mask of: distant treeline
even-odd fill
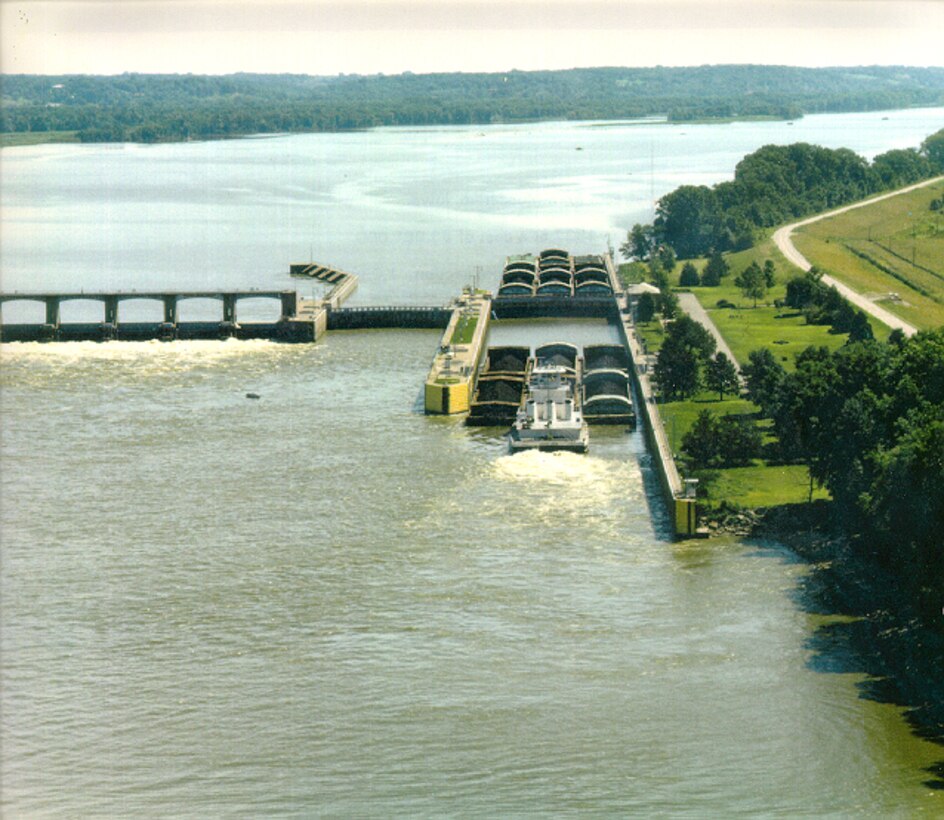
[[[628,258],[647,259],[657,247],[669,245],[680,258],[704,256],[714,252],[747,249],[764,229],[865,198],[875,193],[900,187],[944,173],[944,133],[943,129],[925,139],[920,148],[891,150],[875,157],[871,163],[848,149],[830,149],[803,143],[782,146],[768,145],[744,157],[736,166],[734,180],[710,186],[681,186],[659,200],[653,225],[634,225],[621,249]]]
[[[482,74],[374,75],[313,76],[241,74],[218,76],[127,74],[116,76],[61,76],[7,75],[0,78],[3,132],[75,131],[82,141],[164,141],[229,137],[256,133],[334,131],[380,126],[471,124],[549,119],[619,119],[658,115],[674,120],[763,117],[796,118],[807,112],[879,110],[944,103],[944,69],[891,67],[809,68],[755,66],[707,66],[691,68],[604,68]]]

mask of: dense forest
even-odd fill
[[[875,157],[871,163],[848,149],[830,149],[803,143],[781,146],[767,145],[744,157],[736,166],[733,180],[710,186],[683,185],[659,199],[653,225],[634,225],[621,249],[626,258],[647,260],[656,248],[668,244],[680,258],[690,258],[728,250],[742,250],[752,246],[757,235],[765,229],[867,197],[872,194],[900,187],[944,173],[944,133],[943,129],[925,139],[920,148],[890,150]]]
[[[602,68],[528,72],[373,75],[316,76],[239,74],[223,76],[125,74],[117,76],[63,76],[7,75],[0,77],[2,132],[74,131],[82,141],[156,141],[218,138],[258,133],[328,131],[395,125],[470,124],[547,119],[619,119],[659,115],[674,120],[759,117],[796,118],[807,112],[878,110],[944,103],[944,69],[891,67],[811,68],[752,66],[706,66],[685,68]]]
[[[944,525],[944,328],[907,337],[895,332],[889,344],[876,341],[852,342],[833,352],[811,346],[797,357],[795,370],[788,374],[767,349],[754,352],[744,369],[750,396],[772,420],[783,458],[807,463],[812,478],[827,486],[833,498],[834,520],[859,549],[884,566],[930,619],[940,623],[941,592],[944,587],[944,547],[940,536]]]

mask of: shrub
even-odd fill
[[[699,286],[699,277],[698,272],[694,265],[689,261],[686,261],[682,268],[679,281],[680,286],[685,287]]]

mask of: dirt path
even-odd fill
[[[707,312],[702,306],[694,294],[690,293],[678,293],[680,308],[693,319],[705,327],[713,336],[717,344],[718,351],[722,352],[740,369],[740,364],[732,352],[724,338]],[[739,373],[739,379],[743,383],[743,378]]]
[[[797,249],[792,243],[791,235],[797,228],[858,208],[862,207],[939,182],[944,180],[944,176],[939,176],[876,197],[796,222],[778,229],[773,236],[773,240],[788,260],[805,271],[810,270],[811,264]],[[866,297],[831,277],[824,275],[823,282],[834,287],[854,305],[870,314],[891,328],[900,328],[908,337],[917,332],[917,328],[879,306]]]

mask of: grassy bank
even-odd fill
[[[6,132],[0,133],[0,148],[33,145],[51,143],[61,143],[78,142],[77,131],[48,131],[46,132]]]
[[[845,343],[847,335],[833,332],[827,325],[807,325],[801,313],[787,309],[776,308],[774,303],[785,298],[787,281],[803,272],[785,259],[770,239],[766,239],[753,248],[726,256],[732,272],[718,287],[690,287],[724,337],[739,364],[746,363],[750,352],[761,347],[769,347],[787,369],[792,369],[795,355],[810,345],[823,346],[833,350]],[[769,259],[774,262],[776,269],[776,283],[754,307],[753,300],[745,298],[734,282],[738,274],[753,261],[761,266]],[[885,339],[890,330],[877,320],[869,319],[876,338]],[[706,262],[701,259],[699,268]]]
[[[703,512],[725,507],[763,508],[806,502],[810,499],[809,475],[805,466],[800,464],[784,464],[762,457],[745,466],[720,469],[686,470],[681,441],[692,427],[699,413],[706,410],[718,416],[735,415],[751,418],[764,432],[766,445],[773,439],[767,432],[769,422],[759,418],[757,406],[743,397],[727,397],[720,401],[717,394],[705,392],[689,400],[660,403],[660,412],[673,452],[680,458],[685,476],[699,478],[699,493],[704,502]],[[829,498],[822,488],[814,487],[812,495],[813,500]]]
[[[739,364],[747,363],[750,352],[760,348],[769,348],[788,371],[793,369],[796,354],[811,345],[837,349],[847,341],[847,334],[834,332],[829,326],[807,324],[803,315],[795,311],[776,307],[774,303],[785,298],[787,280],[803,272],[787,261],[768,237],[750,249],[725,256],[731,270],[718,287],[689,287],[727,342]],[[739,415],[751,417],[763,431],[767,445],[772,438],[767,431],[771,422],[759,418],[757,406],[745,399],[728,397],[719,402],[717,394],[705,392],[689,400],[661,403],[660,409],[674,452],[681,455],[683,473],[698,478],[705,510],[710,516],[713,509],[733,507],[756,508],[802,503],[810,499],[809,475],[804,464],[785,465],[765,457],[755,459],[749,466],[707,470],[685,470],[681,441],[703,409],[718,415]],[[762,267],[768,258],[776,265],[776,283],[757,304],[744,296],[734,282],[738,274],[754,261]],[[661,325],[656,321],[641,326],[640,331],[651,352],[658,352],[663,336]],[[876,320],[870,320],[875,337],[885,339],[890,330]],[[829,497],[823,489],[813,487],[812,499],[821,499]],[[695,260],[696,269],[702,270],[707,260]],[[673,284],[678,286],[679,266],[673,274]]]
[[[944,195],[944,182],[933,185],[806,226],[797,244],[813,263],[860,292],[887,295],[880,303],[921,328],[944,324],[944,210],[930,210],[931,201]],[[808,325],[801,313],[774,305],[785,298],[787,281],[802,272],[785,259],[769,237],[746,251],[725,255],[731,271],[717,287],[689,287],[729,345],[740,366],[746,364],[751,351],[767,347],[788,371],[793,369],[796,355],[810,345],[837,349],[847,342],[847,336],[824,325]],[[797,503],[809,497],[809,481],[803,465],[780,465],[759,458],[749,467],[697,472],[708,507],[721,504],[744,507],[774,506]],[[665,403],[661,408],[675,453],[681,453],[681,440],[703,408],[720,415],[757,413],[754,407],[744,400],[719,400],[705,393],[689,401]],[[740,272],[754,261],[762,267],[769,258],[776,265],[776,282],[756,304],[744,296],[734,282]],[[651,352],[658,351],[662,340],[662,327],[655,321],[640,328]],[[876,339],[886,339],[890,329],[870,316],[869,321]],[[677,287],[681,266],[674,271],[672,284]],[[693,260],[700,272],[708,260]],[[813,498],[826,496],[822,491],[814,489]],[[756,419],[762,429],[770,423]],[[900,300],[886,298],[896,292]]]
[[[794,233],[794,243],[812,264],[855,290],[875,298],[878,304],[919,328],[932,328],[944,324],[944,209],[931,211],[931,202],[944,196],[944,181],[805,226]]]

